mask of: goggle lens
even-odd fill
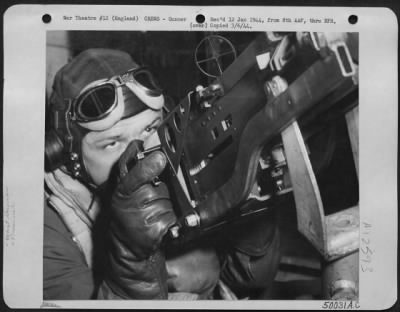
[[[115,89],[113,85],[105,84],[106,85],[99,86],[87,91],[87,93],[82,96],[77,106],[78,112],[79,115],[87,120],[91,120],[100,118],[107,114],[112,108],[115,103],[116,99]]]
[[[158,95],[161,94],[161,88],[160,88],[158,83],[153,76],[148,70],[144,69],[136,72],[135,72],[133,76],[136,81],[150,92]]]

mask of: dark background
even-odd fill
[[[211,34],[217,34],[223,36],[232,42],[238,54],[253,40],[258,33],[254,32],[243,33],[225,32],[216,33],[204,32],[170,32],[154,31],[150,32],[114,31],[71,31],[68,34],[72,54],[76,56],[80,52],[88,48],[110,48],[123,50],[129,53],[138,64],[148,66],[154,75],[156,75],[166,94],[173,97],[177,101],[185,97],[188,92],[192,90],[199,84],[207,84],[210,80],[196,67],[195,60],[195,51],[197,46],[204,37]]]

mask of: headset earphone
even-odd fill
[[[60,167],[66,163],[66,159],[64,149],[64,145],[62,140],[57,133],[55,129],[52,128],[46,132],[45,137],[45,171],[50,172],[55,170]]]
[[[57,110],[50,112],[51,124],[50,128],[45,135],[45,172],[51,172],[63,166],[76,178],[87,178],[86,170],[82,170],[82,161],[80,158],[80,154],[81,148],[79,144],[82,134],[72,122],[70,113],[72,104],[72,100],[66,98],[67,106],[65,112]],[[61,134],[60,124],[65,124],[65,135]]]

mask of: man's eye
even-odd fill
[[[116,141],[114,141],[104,146],[105,149],[116,148],[114,147],[118,146],[118,142]]]
[[[145,131],[149,133],[150,133],[156,130],[156,127],[148,127],[144,129],[146,130]]]

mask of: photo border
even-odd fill
[[[15,224],[14,240],[6,240],[3,249],[3,294],[6,305],[13,307],[39,307],[44,303],[37,299],[37,287],[23,287],[19,284],[12,284],[11,275],[31,276],[34,271],[36,276],[42,277],[40,270],[35,269],[39,257],[36,242],[43,242],[42,234],[37,229],[42,212],[38,211],[43,201],[43,186],[40,182],[43,176],[44,110],[37,109],[44,100],[45,72],[45,31],[51,28],[64,29],[67,25],[61,22],[45,25],[37,20],[46,12],[50,12],[54,16],[70,10],[78,10],[82,11],[83,7],[67,6],[42,6],[21,5],[8,8],[4,16],[4,116],[3,147],[4,151],[3,190],[3,211],[5,222],[14,220]],[[397,297],[397,217],[397,187],[397,118],[398,114],[397,73],[393,68],[393,64],[397,64],[397,20],[392,11],[383,8],[350,8],[359,18],[359,24],[350,27],[360,30],[360,103],[367,103],[365,108],[360,109],[360,181],[368,181],[368,183],[360,183],[360,210],[361,226],[360,249],[366,246],[361,243],[367,238],[374,243],[370,246],[376,253],[373,266],[386,285],[389,281],[396,286],[390,296],[387,291],[383,302],[377,302],[376,289],[370,284],[383,285],[376,280],[377,275],[370,276],[360,273],[360,304],[362,309],[387,308],[394,304]],[[201,305],[201,308],[213,307],[237,309],[244,308],[249,309],[270,308],[279,309],[296,308],[296,301],[275,301],[262,306],[258,303],[222,303]],[[335,31],[346,31],[350,26],[345,23],[349,8],[319,8],[319,10],[330,9],[329,14],[340,16],[339,26]],[[23,251],[37,259],[23,269],[15,260]],[[18,84],[18,78],[28,70],[31,83],[23,86],[23,94],[13,94],[22,87]],[[26,190],[25,196],[35,207],[21,208],[28,205],[21,202],[17,192],[21,189]],[[79,307],[70,302],[48,301],[43,306],[59,305],[63,307]],[[184,11],[191,10],[191,14],[201,12],[208,14],[209,8],[184,6]],[[303,302],[308,310],[322,308],[321,303]],[[134,301],[142,308],[154,308],[154,302]],[[24,137],[28,146],[16,148],[15,143],[20,137]],[[192,308],[190,302],[174,303],[174,308]],[[113,302],[102,304],[113,308],[115,303],[122,307],[128,307],[129,303]],[[363,212],[363,207],[390,207],[388,212],[370,208]],[[110,8],[88,6],[88,10],[101,12]],[[378,51],[382,63],[376,62],[377,48],[384,46],[388,49]],[[85,307],[100,307],[96,301],[85,302]],[[88,26],[83,23],[75,23],[71,28],[78,29]],[[20,105],[23,101],[22,95],[31,99],[32,103]],[[370,127],[371,115],[379,130]],[[376,103],[387,106],[384,115]],[[364,284],[371,288],[371,292],[362,293]],[[37,159],[40,165],[30,168],[33,159]],[[20,241],[28,238],[33,242],[28,246]],[[21,42],[27,47],[30,42],[33,49],[21,49]],[[374,301],[364,305],[363,296]],[[22,222],[30,225],[23,229],[17,225]],[[272,29],[267,30],[293,30],[293,27]],[[310,8],[299,7],[298,12],[307,10],[309,15]],[[244,14],[241,8],[233,7],[232,10]],[[382,192],[378,199],[375,195],[377,188]],[[17,126],[21,124],[25,125],[23,133]],[[374,226],[367,229],[363,221]],[[368,23],[363,23],[363,17],[369,18]],[[269,7],[267,12],[273,12],[274,7]],[[145,7],[141,6],[138,10],[145,12]],[[18,168],[15,163],[24,164]],[[295,8],[284,7],[279,10]],[[219,8],[211,7],[214,12]],[[22,33],[25,29],[31,32]],[[54,17],[54,21],[58,21],[58,17]],[[23,181],[19,178],[27,176]],[[375,181],[370,181],[372,175]],[[30,214],[33,209],[35,215]],[[14,51],[20,51],[17,55]],[[297,30],[308,30],[303,28]]]

